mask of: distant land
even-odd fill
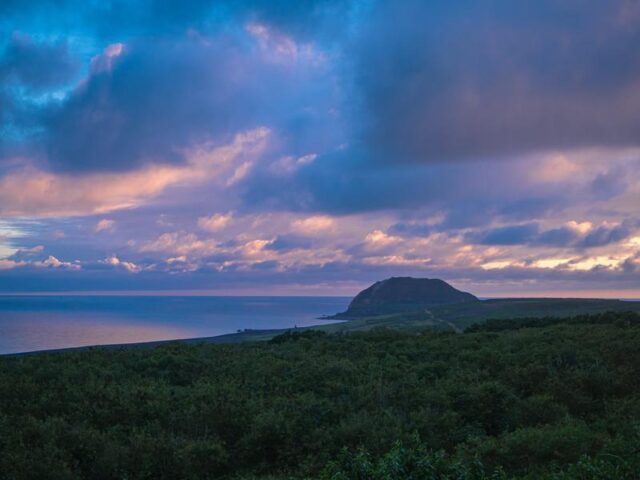
[[[508,320],[542,318],[563,318],[609,312],[640,312],[640,302],[614,299],[557,298],[509,298],[481,300],[470,293],[460,291],[441,279],[402,277],[392,277],[375,283],[355,296],[346,311],[324,318],[345,320],[343,322],[297,328],[297,331],[316,330],[332,333],[342,333],[366,331],[376,328],[386,328],[408,332],[432,328],[460,333],[473,325],[481,324],[489,320]],[[220,344],[265,341],[292,329],[246,329],[235,333],[210,337],[123,344],[99,345],[98,348],[142,348],[153,347],[176,341],[183,343],[211,343]],[[84,350],[91,347],[73,347],[56,351]],[[32,355],[40,352],[30,352],[25,355]]]
[[[610,299],[558,298],[510,298],[481,300],[469,293],[458,290],[443,280],[406,277],[393,277],[374,284],[356,295],[346,311],[328,318],[344,319],[348,321],[342,323],[317,327],[313,328],[329,331],[347,331],[366,330],[377,327],[385,327],[404,330],[425,328],[429,326],[460,331],[474,324],[494,319],[509,319],[541,317],[566,317],[607,312],[635,311],[640,313],[640,302]]]
[[[392,277],[385,280],[379,281],[357,294],[345,312],[336,315],[332,318],[349,319],[417,311],[427,308],[438,306],[476,303],[480,300],[473,295],[456,289],[441,279],[416,278],[408,277]]]

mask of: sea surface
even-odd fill
[[[345,311],[350,299],[346,297],[236,297],[190,296],[0,296],[0,354],[104,344],[115,344],[214,336],[236,332],[245,329],[271,329],[307,326],[331,322],[317,317]]]

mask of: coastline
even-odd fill
[[[200,344],[200,343],[213,344],[230,344],[251,341],[265,341],[270,339],[275,336],[290,330],[295,330],[292,328],[274,329],[253,330],[249,329],[239,332],[206,337],[181,338],[143,342],[104,344],[87,345],[67,348],[36,350],[30,351],[0,354],[0,357],[15,357],[28,356],[40,354],[57,353],[77,352],[95,349],[101,349],[110,350],[134,348],[152,348],[171,343]],[[300,327],[296,330],[300,330],[314,327]]]
[[[320,318],[324,314],[343,310],[349,299],[341,297],[283,297],[261,296],[225,297],[177,297],[173,296],[155,297],[32,296],[28,297],[0,296],[0,355],[20,355],[56,351],[66,351],[90,348],[121,348],[152,347],[169,341],[223,343],[269,338],[281,331],[294,327],[323,326],[336,321]]]
[[[360,331],[383,327],[404,330],[416,330],[429,327],[460,332],[472,324],[492,319],[537,317],[567,317],[611,311],[633,311],[640,312],[640,304],[637,300],[556,298],[503,298],[483,300],[472,304],[460,304],[452,306],[438,306],[426,311],[400,313],[358,318],[344,315],[345,312],[332,315],[316,317],[317,323],[305,326],[280,328],[249,329],[218,335],[125,343],[95,344],[71,347],[36,350],[20,352],[0,353],[0,356],[22,356],[49,353],[60,353],[82,351],[93,349],[109,349],[152,348],[174,342],[189,344],[226,344],[261,341],[266,341],[287,331],[296,330],[316,329],[330,333]]]

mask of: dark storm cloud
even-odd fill
[[[295,235],[282,235],[277,237],[274,241],[268,244],[267,249],[276,251],[283,252],[299,249],[310,249],[313,245],[312,239]]]
[[[640,273],[640,251],[635,256],[627,258],[622,265],[622,269],[625,273],[629,274]]]
[[[622,224],[610,227],[611,226],[603,226],[599,227],[588,234],[579,242],[578,246],[586,248],[603,246],[618,242],[628,237],[637,229],[640,224],[640,222],[632,220],[625,220]]]
[[[547,185],[529,181],[525,176],[529,163],[525,161],[503,162],[499,161],[410,164],[404,163],[393,164],[372,162],[362,145],[318,156],[313,163],[303,166],[289,176],[273,175],[269,169],[255,169],[241,187],[244,203],[265,210],[277,209],[324,212],[340,215],[362,212],[383,211],[413,212],[408,220],[415,222],[420,214],[425,218],[431,215],[444,216],[442,222],[432,228],[433,231],[488,226],[498,219],[505,223],[523,223],[561,210],[578,202],[589,202],[601,200],[601,194],[592,190],[591,185],[571,185],[567,182],[559,182]],[[420,235],[422,226],[406,224],[407,235]],[[622,187],[617,193],[626,191]]]
[[[284,31],[306,38],[323,33],[334,35],[343,30],[341,21],[358,2],[347,0],[310,0],[303,2],[295,0],[231,0],[227,1],[211,0],[144,0],[138,1],[116,0],[96,2],[83,2],[76,0],[31,0],[27,1],[5,0],[0,3],[0,28],[10,29],[17,25],[26,28],[62,34],[78,33],[108,40],[121,40],[123,36],[169,36],[183,33],[191,28],[201,31],[223,29],[234,24],[249,21],[267,22]]]
[[[25,34],[13,33],[4,47],[0,42],[0,164],[4,163],[4,158],[28,150],[32,150],[31,146],[21,145],[20,139],[40,130],[40,110],[36,101],[38,96],[69,84],[76,77],[80,67],[78,60],[71,54],[67,42],[62,40],[52,41],[37,41]]]
[[[200,0],[195,2],[164,1],[87,3],[59,2],[54,10],[39,2],[4,3],[5,18],[25,21],[26,12],[39,13],[35,28],[55,30],[76,20],[84,35],[98,35],[102,29],[111,31],[110,40],[127,43],[124,55],[115,61],[113,71],[92,76],[84,86],[49,116],[44,128],[50,141],[48,150],[53,167],[64,170],[119,169],[134,167],[150,159],[179,160],[181,147],[213,136],[220,140],[235,130],[282,120],[284,110],[289,110],[288,122],[279,124],[294,141],[318,126],[307,114],[311,98],[294,105],[287,97],[305,78],[288,79],[254,57],[242,58],[247,40],[236,36],[249,21],[263,22],[278,31],[324,46],[340,41],[340,87],[350,95],[342,110],[355,129],[365,129],[357,155],[379,156],[392,165],[406,159],[436,161],[457,157],[481,157],[565,146],[635,144],[639,132],[640,91],[635,91],[640,75],[638,13],[629,2],[586,3],[575,0],[513,3],[505,0],[482,2],[362,2],[342,0],[217,2]],[[349,182],[371,182],[371,189],[380,189],[375,175],[362,175],[356,162],[346,162],[332,176],[342,175]],[[349,188],[343,202],[372,204],[369,198]],[[212,39],[215,45],[206,47],[183,39],[186,32]],[[603,178],[593,185],[604,192],[615,187],[612,178]],[[327,78],[313,80],[316,87],[327,79],[326,88],[336,88]],[[43,72],[58,71],[42,65]],[[334,34],[337,29],[349,36]]]
[[[607,199],[619,195],[626,190],[629,184],[629,178],[633,173],[619,169],[613,169],[613,170],[599,175],[592,181],[591,186],[592,191],[600,198]]]
[[[104,63],[110,63],[112,68],[104,68],[92,73],[86,84],[73,93],[69,100],[52,110],[48,118],[49,152],[50,163],[57,169],[71,171],[132,169],[147,161],[177,161],[182,158],[178,148],[189,146],[189,136],[195,141],[211,140],[206,133],[217,130],[219,140],[225,141],[239,122],[233,118],[240,110],[227,110],[226,106],[238,100],[243,89],[228,78],[230,54],[223,48],[211,48],[194,41],[183,43],[150,42],[126,46],[120,55],[102,59]]]
[[[535,240],[534,244],[545,246],[556,246],[561,247],[570,245],[577,241],[580,235],[576,230],[566,227],[558,227],[560,228],[551,229],[540,233]]]
[[[303,76],[314,73],[300,72],[294,79],[290,75],[297,67],[264,61],[260,51],[239,35],[221,35],[207,39],[196,37],[172,41],[141,41],[114,48],[123,50],[119,55],[106,53],[94,62],[94,70],[85,84],[80,86],[68,100],[50,111],[47,120],[49,162],[54,168],[64,171],[115,170],[133,169],[146,162],[182,162],[185,149],[210,141],[220,144],[229,142],[237,132],[262,126],[285,130],[289,122],[296,121],[301,138],[312,135],[323,121],[312,111],[300,111],[300,103],[312,104],[327,101],[319,87],[312,88]]]
[[[64,0],[55,3],[40,1],[16,2],[9,0],[0,4],[0,31],[13,35],[0,62],[0,78],[5,84],[9,81],[50,93],[52,88],[68,81],[76,71],[70,47],[84,60],[86,70],[91,57],[110,44],[121,42],[127,46],[121,57],[112,59],[110,68],[95,69],[104,61],[93,62],[89,76],[72,93],[61,100],[31,108],[19,94],[0,93],[0,128],[23,142],[15,142],[13,151],[39,160],[45,168],[68,172],[133,169],[149,161],[182,161],[182,149],[203,141],[225,142],[238,131],[264,125],[279,130],[290,144],[290,155],[299,148],[306,152],[317,148],[322,136],[333,136],[327,130],[334,120],[325,116],[330,107],[317,105],[332,87],[322,78],[308,78],[318,72],[261,58],[258,43],[245,29],[252,22],[264,23],[276,36],[284,33],[309,42],[319,37],[335,39],[347,21],[336,21],[336,8],[347,16],[351,2],[341,0],[319,0],[303,3],[288,0],[268,1],[228,1],[200,0],[189,2],[169,0],[92,2]],[[11,153],[6,149],[0,152],[2,162]],[[30,41],[30,36],[49,40],[42,42]]]
[[[454,158],[483,157],[559,147],[636,144],[640,133],[640,28],[640,11],[633,2],[619,1],[595,3],[576,0],[527,2],[511,2],[506,0],[446,2],[364,2],[341,0],[319,0],[308,2],[258,0],[219,2],[213,0],[79,3],[66,0],[52,6],[47,2],[3,2],[4,28],[23,26],[59,35],[68,28],[105,46],[105,39],[127,43],[127,50],[110,74],[95,75],[53,114],[45,125],[53,166],[63,169],[123,168],[144,162],[149,157],[176,160],[178,148],[214,134],[221,137],[237,128],[247,128],[261,121],[274,121],[267,112],[281,118],[284,108],[293,112],[284,126],[293,140],[301,135],[295,128],[310,130],[316,125],[305,116],[303,103],[293,106],[284,95],[265,99],[304,81],[289,82],[267,70],[253,57],[244,62],[233,56],[246,46],[246,39],[222,40],[252,21],[263,22],[278,31],[323,46],[339,44],[340,85],[350,100],[341,106],[355,129],[364,130],[359,149],[369,158],[378,156],[392,165],[403,160],[439,161]],[[13,70],[32,85],[54,80],[63,70],[48,64],[53,57],[65,60],[60,51],[37,62],[37,71],[12,59]],[[185,42],[184,34],[212,36],[216,45],[206,48]],[[593,186],[604,192],[616,187],[610,178],[602,177]],[[361,177],[356,164],[346,164],[340,174]],[[228,74],[241,63],[239,79]],[[76,128],[82,140],[68,139]],[[346,201],[359,202],[357,191]]]
[[[380,2],[355,49],[356,81],[361,90],[367,124],[365,138],[385,160],[440,161],[455,158],[484,158],[499,155],[567,147],[615,145],[637,145],[640,132],[640,9],[635,1],[590,2],[575,0],[550,0],[514,2],[508,0],[443,2],[410,1]]]
[[[63,85],[72,80],[79,67],[77,60],[73,58],[69,51],[67,43],[63,41],[52,43],[35,43],[32,38],[26,35],[14,34],[5,49],[0,55],[0,82],[5,86],[13,84],[36,90]]]
[[[431,225],[419,222],[399,222],[389,227],[389,234],[396,235],[408,237],[427,237],[435,228]]]
[[[504,246],[513,245],[547,246],[552,247],[574,247],[580,249],[585,249],[604,246],[617,243],[631,236],[639,228],[640,222],[628,219],[619,224],[611,226],[605,225],[600,226],[584,234],[573,228],[565,226],[546,230],[542,230],[538,224],[534,222],[523,224],[502,226],[490,229],[479,230],[468,233],[465,237],[468,242],[485,245],[500,245]]]
[[[501,227],[482,232],[475,233],[469,236],[468,239],[477,243],[485,245],[516,245],[528,243],[539,234],[539,226],[535,223]]]

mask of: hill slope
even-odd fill
[[[425,308],[443,305],[453,305],[465,303],[475,303],[479,301],[476,297],[471,294],[456,289],[441,279],[435,279],[404,277],[393,277],[375,283],[358,294],[351,302],[346,312],[336,315],[336,318],[357,318],[421,310]]]
[[[364,331],[380,327],[409,331],[432,327],[460,332],[470,326],[494,319],[545,318],[573,317],[577,315],[594,314],[609,312],[640,312],[640,302],[607,299],[518,298],[509,298],[445,305],[439,305],[419,310],[367,316],[359,318],[338,315],[334,318],[346,318],[350,321],[318,326],[308,328],[330,332],[343,332]]]

